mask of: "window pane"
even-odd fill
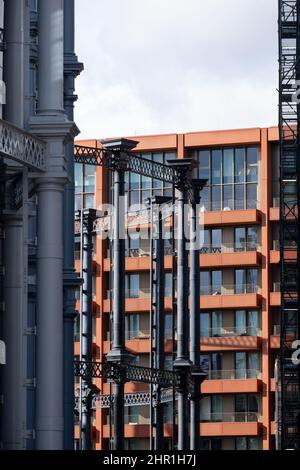
[[[210,237],[210,233],[211,233],[209,229],[204,229],[204,235],[203,246],[201,250],[202,253],[206,253],[210,252],[210,243],[211,245]]]
[[[243,310],[239,310],[235,312],[235,321],[236,333],[237,335],[241,335],[246,333],[246,312]]]
[[[214,229],[211,231],[212,241],[212,252],[215,253],[219,253],[221,252],[222,238],[222,230],[220,229]]]
[[[212,189],[212,203],[211,208],[214,212],[215,211],[221,210],[221,186],[213,186]]]
[[[94,192],[95,190],[95,167],[91,165],[84,165],[84,192]]]
[[[236,440],[236,450],[247,450],[247,438],[245,437],[237,437]]]
[[[212,353],[211,358],[211,369],[214,371],[220,371],[222,368],[222,358],[221,353]]]
[[[209,295],[210,293],[210,280],[209,271],[201,271],[200,274],[200,294],[203,295]]]
[[[139,204],[140,198],[140,191],[130,191],[130,206],[136,205]]]
[[[83,168],[82,164],[76,164],[75,162],[75,193],[82,193],[83,191]]]
[[[259,399],[257,395],[249,395],[248,398],[248,411],[251,413],[258,413],[259,409]]]
[[[88,209],[90,208],[94,208],[95,204],[94,199],[94,194],[84,195],[84,208]]]
[[[236,270],[235,271],[235,293],[238,294],[243,294],[245,293],[246,285],[246,271],[243,269],[238,269]]]
[[[233,181],[233,156],[234,152],[233,149],[225,149],[223,153],[223,183],[225,184],[234,182]]]
[[[203,372],[208,372],[209,370],[209,357],[210,356],[201,354],[200,357],[200,366]]]
[[[222,274],[222,271],[212,271],[212,295],[219,294],[221,294]]]
[[[260,439],[256,437],[249,437],[248,440],[248,450],[260,450],[261,448],[260,443]]]
[[[150,177],[142,176],[141,177],[141,185],[143,189],[151,189],[151,187],[152,179]]]
[[[75,195],[75,211],[81,210],[82,208],[82,194],[79,194]]]
[[[200,337],[207,338],[211,336],[210,331],[210,314],[208,313],[201,313],[200,316]]]
[[[242,185],[238,184],[240,185],[235,185],[235,208],[236,210],[240,210],[245,208],[245,196],[244,185]]]
[[[257,182],[258,180],[258,149],[256,148],[248,148],[247,151],[247,182]]]
[[[257,373],[260,369],[259,362],[259,354],[256,352],[251,352],[249,353],[248,354],[248,378],[257,378]]]
[[[221,165],[222,151],[220,150],[213,150],[211,156],[211,164],[212,168],[211,170],[212,184],[221,184]]]
[[[259,315],[258,311],[254,310],[255,311],[248,311],[247,317],[247,321],[248,333],[250,336],[256,336],[258,335],[259,321]]]
[[[213,395],[211,398],[211,407],[212,417],[212,421],[221,421],[222,419],[222,396],[218,395]]]
[[[255,184],[248,184],[247,187],[247,209],[252,209],[257,207],[257,185]]]
[[[163,153],[154,153],[153,156],[153,161],[159,163],[163,163]]]
[[[165,272],[165,296],[167,297],[171,297],[172,295],[172,273],[167,272],[166,274]]]
[[[223,210],[232,210],[234,209],[233,192],[233,186],[231,185],[227,185],[223,186]]]
[[[237,227],[239,228],[235,228],[235,251],[244,251],[245,249],[245,243],[246,231],[245,227]]]
[[[201,194],[201,198],[200,205],[203,211],[204,210],[210,210],[210,187],[206,186],[202,191]]]
[[[247,251],[254,251],[257,249],[258,241],[258,227],[249,227],[247,230]]]
[[[222,312],[212,312],[212,336],[221,336],[222,334]]]
[[[172,315],[168,314],[166,315],[165,316],[165,339],[172,339]]]
[[[246,371],[246,353],[244,352],[236,352],[235,355],[235,371],[236,379],[243,379],[247,377],[245,375]]]
[[[140,176],[138,174],[134,173],[130,173],[130,189],[139,189],[140,185]]]
[[[198,172],[199,174],[199,178],[206,179],[210,182],[210,173],[209,162],[210,152],[208,151],[200,151],[199,154],[199,168]]]
[[[245,181],[245,148],[235,149],[235,181],[236,183],[240,183]]]
[[[258,270],[256,269],[248,269],[247,272],[247,281],[249,293],[254,293],[257,291],[258,283]]]
[[[247,396],[243,394],[241,394],[235,396],[235,411],[238,413],[246,412],[247,410]]]

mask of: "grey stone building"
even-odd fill
[[[2,449],[70,449],[73,445],[73,412],[74,408],[73,359],[73,321],[75,313],[74,293],[78,282],[74,269],[73,240],[74,193],[73,184],[73,139],[79,132],[73,120],[75,78],[83,69],[74,52],[74,0],[0,0],[0,183],[1,189],[0,222],[0,286],[0,443]]]

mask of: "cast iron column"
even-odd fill
[[[82,294],[82,309],[81,354],[81,360],[87,362],[92,362],[92,300],[92,265],[93,243],[92,237],[93,233],[93,224],[96,217],[96,210],[90,209],[83,210],[83,247],[82,251],[83,255],[82,264],[83,279]],[[82,408],[81,425],[81,446],[82,450],[91,450],[92,446],[91,435],[91,400],[92,380],[90,376],[87,378],[82,378],[81,384],[82,388],[82,394],[84,397],[84,403]]]
[[[114,265],[113,286],[113,342],[111,351],[107,355],[107,360],[115,363],[121,368],[129,359],[129,355],[125,348],[125,196],[125,171],[127,167],[127,158],[126,151],[131,150],[137,145],[137,142],[124,139],[119,141],[113,140],[107,141],[103,144],[105,149],[111,152],[111,164],[114,169],[114,203],[113,226],[113,261]],[[124,450],[124,384],[122,374],[115,382],[115,395],[113,408],[114,422],[114,450]]]
[[[177,183],[178,195],[177,204],[178,202],[178,222],[177,237],[178,245],[177,268],[177,354],[174,363],[174,369],[179,375],[181,381],[178,391],[178,450],[188,450],[189,446],[188,417],[187,378],[191,368],[191,363],[189,359],[188,347],[189,329],[188,298],[189,283],[188,280],[188,262],[186,241],[185,224],[186,220],[185,213],[185,206],[187,202],[188,174],[191,167],[192,159],[183,159],[181,160],[172,160],[168,163],[178,171],[179,179]]]
[[[165,287],[164,256],[163,222],[162,217],[161,205],[170,201],[170,198],[161,196],[155,196],[147,200],[154,206],[153,211],[155,223],[155,230],[153,231],[154,239],[154,245],[156,265],[155,274],[155,308],[154,312],[155,326],[155,342],[154,367],[160,370],[164,370],[165,364],[165,353],[164,349],[165,329],[165,313],[164,309]],[[155,429],[154,450],[164,450],[164,405],[161,401],[161,386],[154,386],[155,402],[154,410],[155,414],[154,423],[155,421]]]
[[[64,315],[63,319],[64,343],[64,450],[74,450],[74,375],[73,371],[74,351],[74,320],[76,316],[75,303],[75,291],[81,282],[74,268],[74,154],[74,138],[66,146],[68,181],[64,189],[64,265],[63,269],[64,283]],[[74,93],[75,85],[75,79],[83,69],[83,65],[79,63],[74,51],[74,0],[64,0],[64,105],[66,114],[69,120],[73,122],[74,116],[74,107],[77,97]]]
[[[200,201],[200,192],[206,183],[206,180],[193,180],[193,184],[191,206],[190,235],[190,356],[190,360],[194,367],[194,391],[190,401],[190,450],[199,450],[200,420],[200,384],[203,378],[200,374],[200,284],[200,242],[199,213],[198,209]]]
[[[78,130],[74,123],[68,120],[64,110],[64,0],[39,0],[38,7],[39,60],[38,65],[38,104],[37,115],[30,119],[30,131],[47,142],[47,171],[35,179],[38,198],[38,237],[37,260],[37,331],[36,354],[36,449],[41,450],[64,449],[64,391],[63,370],[64,366],[63,335],[63,192],[68,176],[66,168],[65,143],[77,134]]]

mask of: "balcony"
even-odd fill
[[[150,347],[150,330],[130,331],[126,331],[125,335],[126,347],[127,349],[137,354],[142,353],[149,353]],[[167,329],[164,334],[165,352],[167,354],[172,353],[172,330]],[[110,349],[110,334],[108,331],[106,341],[104,342],[103,349],[104,354],[108,353]],[[177,339],[177,335],[175,332],[175,340]]]
[[[254,208],[250,209],[228,210],[230,211],[223,210],[203,212],[202,214],[203,218],[203,222],[205,226],[228,226],[236,224],[236,223],[249,225],[252,224],[259,224],[261,220],[261,214],[258,208]]]
[[[256,412],[224,412],[219,413],[211,413],[208,419],[201,419],[200,430],[200,435],[203,437],[228,436],[226,437],[235,436],[258,436],[262,430],[262,416]]]
[[[202,423],[209,422],[207,423],[214,422],[238,423],[261,422],[263,417],[257,412],[217,412],[215,413],[211,413],[208,419],[200,418],[200,422]]]
[[[213,245],[206,245],[200,249],[200,264],[202,268],[209,267],[249,266],[255,266],[261,264],[261,254],[257,251],[260,247],[256,244],[244,242],[237,246],[235,243],[222,244],[221,246],[217,247]],[[233,252],[235,256],[232,256]]]
[[[201,309],[206,310],[204,309],[249,308],[258,308],[261,303],[260,287],[252,284],[226,284],[217,287],[207,286],[200,286],[201,302]]]
[[[259,393],[261,386],[261,372],[258,370],[211,370],[207,372],[207,378],[201,385],[201,394],[221,394],[244,393]]]
[[[223,328],[223,327],[218,329],[208,329],[200,331],[201,341],[201,351],[210,351],[250,350],[256,350],[260,348],[261,342],[261,329],[254,327],[245,327],[244,329],[232,327]]]

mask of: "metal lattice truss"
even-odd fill
[[[0,155],[6,158],[11,159],[21,164],[38,171],[46,171],[46,144],[41,140],[11,124],[0,119]]]
[[[158,385],[163,388],[174,387],[180,387],[181,383],[179,375],[173,371],[165,370],[161,370],[127,364],[120,364],[109,362],[102,363],[100,362],[96,362],[74,361],[74,375],[83,378],[103,378],[117,382],[138,382]]]
[[[127,407],[137,406],[144,405],[149,405],[151,401],[151,397],[150,392],[142,392],[140,393],[132,393],[124,394],[124,406]],[[103,408],[110,408],[114,401],[114,395],[110,396],[111,395],[99,395],[93,397],[92,402],[92,409]],[[161,391],[161,395],[160,400],[161,403],[167,403],[173,400],[173,389],[166,389]],[[177,393],[175,396],[177,400]]]
[[[180,182],[180,175],[178,171],[169,166],[143,158],[137,154],[132,152],[125,152],[127,153],[122,155],[123,170],[139,174],[143,176],[149,177],[175,185]],[[97,166],[101,166],[111,170],[114,170],[116,166],[116,158],[113,152],[103,149],[83,146],[75,145],[74,150],[74,159],[75,163],[82,163]]]
[[[151,223],[151,213],[150,209],[142,209],[141,211],[126,213],[125,228],[128,228],[134,227],[143,226],[147,225]],[[97,217],[94,223],[94,227],[93,232],[99,233],[108,232],[112,227],[112,218],[111,214],[106,216],[101,216]],[[176,205],[166,204],[161,208],[162,212],[162,219],[165,220],[169,219],[172,215],[172,213],[176,214],[178,213],[178,209]],[[75,234],[80,234],[80,220],[75,220],[74,227]],[[153,221],[155,222],[155,211],[154,213]]]

